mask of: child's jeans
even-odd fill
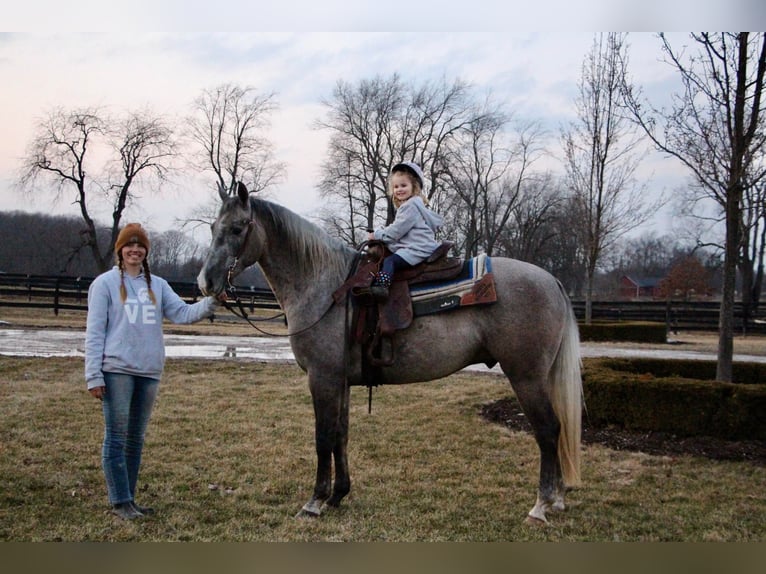
[[[393,278],[395,272],[399,270],[408,269],[412,267],[409,263],[397,254],[392,254],[384,259],[382,266],[381,271],[387,273],[389,277]]]

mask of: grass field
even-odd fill
[[[583,455],[583,486],[569,494],[567,512],[550,515],[550,526],[534,528],[522,521],[534,503],[539,456],[533,438],[487,422],[478,415],[480,405],[509,395],[509,385],[500,377],[461,373],[433,383],[375,389],[372,414],[368,414],[366,389],[353,388],[350,448],[352,491],[341,508],[316,519],[293,518],[312,492],[315,470],[312,406],[303,373],[295,366],[266,364],[240,360],[169,360],[147,438],[137,501],[157,508],[157,516],[127,523],[109,514],[99,456],[103,427],[99,403],[85,392],[81,358],[41,359],[0,357],[0,541],[685,541],[766,541],[765,468],[746,463],[718,462],[689,457],[658,457],[586,445]]]

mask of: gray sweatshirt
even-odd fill
[[[192,323],[214,314],[215,298],[207,297],[194,304],[188,304],[177,295],[165,280],[152,274],[151,286],[156,299],[156,305],[150,300],[147,283],[143,275],[133,278],[126,273],[123,277],[128,297],[123,305],[120,295],[120,272],[116,266],[111,270],[99,275],[91,284],[88,295],[88,310],[85,343],[85,378],[89,389],[104,385],[103,372],[123,373],[159,379],[164,368],[165,352],[162,329],[163,317],[175,323]]]
[[[425,206],[421,197],[413,196],[398,207],[394,221],[388,226],[374,231],[374,238],[386,243],[390,251],[398,255],[411,265],[415,265],[427,259],[441,243],[435,239],[435,233],[444,221],[441,216]]]

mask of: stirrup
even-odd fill
[[[367,350],[367,357],[373,367],[390,366],[394,364],[394,350],[392,337],[389,336],[385,337],[381,336],[380,332],[376,332]]]
[[[380,284],[377,284],[370,286],[369,291],[374,298],[379,301],[386,301],[389,296],[389,290],[388,286]]]

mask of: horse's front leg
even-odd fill
[[[335,467],[335,477],[332,495],[327,502],[328,506],[338,507],[343,499],[350,491],[351,486],[347,454],[349,423],[350,388],[344,381],[342,395],[338,424],[338,431],[333,452]]]
[[[342,414],[344,402],[345,385],[334,384],[328,377],[314,377],[309,373],[309,384],[312,396],[315,415],[315,441],[317,457],[317,470],[314,491],[312,497],[302,508],[298,516],[320,516],[324,503],[330,499],[332,484],[332,462],[333,454],[340,452],[342,456],[344,480],[348,488],[348,473],[345,467],[345,439],[342,435],[341,429],[348,424],[347,400],[345,417]],[[331,499],[336,507],[340,502],[340,497]],[[345,426],[340,423],[345,418]]]

